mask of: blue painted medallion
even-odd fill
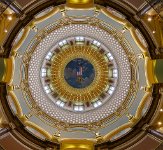
[[[79,88],[78,89],[87,87],[88,86],[93,82],[95,75],[95,71],[93,66],[88,60],[81,58],[77,58],[72,60],[66,65],[64,72],[64,77],[67,83],[71,86],[75,88]]]

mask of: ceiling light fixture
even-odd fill
[[[157,32],[155,30],[151,33],[155,34]]]
[[[8,16],[7,18],[10,22],[12,20],[12,16]]]
[[[151,17],[147,17],[149,18],[147,19],[149,22],[153,20],[152,19]]]
[[[160,112],[163,112],[163,109],[160,109]]]
[[[7,29],[4,29],[4,32],[7,33],[8,32]]]
[[[163,122],[158,122],[158,125],[161,125],[162,123]]]

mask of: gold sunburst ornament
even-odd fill
[[[74,45],[68,45],[62,48],[62,50],[58,53],[53,56],[52,61],[52,65],[50,69],[50,77],[52,86],[54,90],[62,99],[70,101],[75,103],[76,102],[81,103],[90,102],[99,97],[102,93],[108,84],[108,74],[109,70],[108,65],[108,61],[102,53],[96,48],[91,45],[80,44],[76,44]],[[87,60],[93,65],[94,71],[95,73],[94,78],[90,85],[87,86],[83,88],[76,88],[72,86],[65,80],[65,76],[64,72],[67,64],[71,61],[80,58]]]

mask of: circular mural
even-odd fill
[[[81,58],[77,58],[72,60],[66,65],[64,72],[64,77],[67,83],[74,88],[81,89],[79,88],[84,88],[88,86],[93,82],[95,75],[95,71],[93,66],[88,60]]]

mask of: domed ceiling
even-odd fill
[[[21,111],[32,111],[32,117],[28,120],[37,117],[60,132],[62,138],[62,131],[66,137],[71,136],[75,137],[76,131],[85,131],[86,137],[92,137],[92,133],[100,132],[104,134],[108,132],[108,127],[116,128],[115,123],[122,124],[129,119],[125,115],[129,113],[134,114],[137,107],[143,96],[144,92],[140,90],[140,86],[145,86],[145,82],[139,82],[145,79],[145,74],[139,70],[144,70],[144,61],[138,58],[142,52],[141,48],[133,39],[128,29],[124,27],[124,24],[117,22],[118,19],[124,21],[131,28],[133,27],[126,21],[124,16],[110,8],[104,8],[97,5],[95,9],[85,10],[87,11],[69,9],[65,8],[63,12],[59,11],[60,6],[54,8],[50,7],[40,14],[34,16],[37,20],[50,12],[54,12],[51,17],[38,22],[33,21],[28,25],[33,26],[31,31],[30,29],[26,38],[17,51],[22,58],[15,58],[16,68],[15,77],[13,81],[17,84],[20,83],[20,89],[15,91],[17,96],[21,99],[20,103],[24,107]],[[15,40],[13,47],[15,46],[29,27],[27,25],[18,35]],[[141,39],[140,44],[146,49],[146,44],[138,30],[134,29]],[[110,18],[109,13],[119,19]],[[20,73],[20,77],[17,76],[18,70]]]
[[[84,10],[80,9],[70,8],[65,5],[51,6],[37,13],[34,17],[25,27],[20,29],[19,32],[12,42],[12,51],[11,49],[13,68],[13,80],[10,81],[8,88],[8,102],[12,111],[26,127],[27,130],[39,138],[57,142],[66,138],[73,139],[78,138],[83,139],[87,138],[97,143],[105,142],[110,140],[113,141],[133,130],[133,126],[146,114],[152,103],[152,88],[148,81],[146,66],[149,60],[144,59],[148,54],[148,45],[141,32],[125,19],[127,17],[111,7],[105,7],[98,5],[88,8]]]

